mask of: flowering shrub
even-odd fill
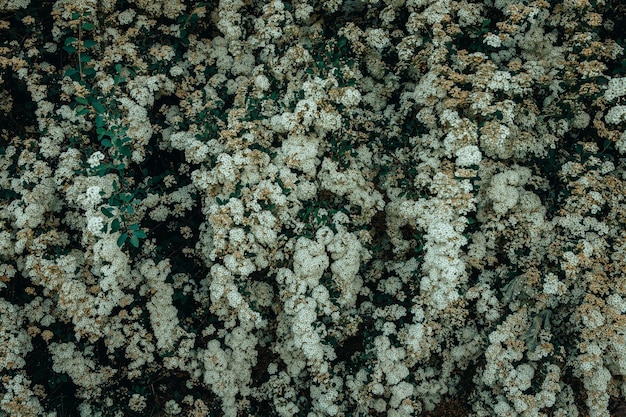
[[[622,5],[609,0],[516,1],[374,0],[293,1],[85,0],[3,0],[0,9],[0,416],[242,415],[277,416],[416,416],[457,401],[477,416],[608,416],[626,394],[626,163],[626,88]]]

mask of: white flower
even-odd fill
[[[146,407],[146,401],[145,397],[144,397],[139,394],[133,394],[130,399],[129,402],[129,409],[132,411],[139,412],[143,411]]]
[[[611,108],[606,114],[605,119],[607,123],[616,124],[620,123],[626,120],[626,105],[619,105]]]
[[[377,29],[372,29],[367,32],[366,38],[367,44],[380,51],[390,44],[390,41],[387,31],[379,28],[375,28]]]
[[[607,101],[611,101],[622,96],[626,95],[626,77],[622,77],[620,78],[614,78],[609,81],[607,89],[605,91],[604,96]]]
[[[251,227],[251,231],[257,242],[268,247],[274,244],[277,238],[277,234],[274,228],[277,221],[270,211],[262,211],[252,216],[257,218],[258,223],[255,222]]]
[[[482,158],[482,154],[477,146],[473,145],[468,145],[458,150],[455,155],[457,156],[456,165],[460,167],[468,167],[473,165],[477,165],[481,162]]]
[[[491,181],[491,187],[488,191],[487,195],[492,199],[494,211],[499,214],[503,214],[514,207],[518,203],[519,197],[519,192],[517,188],[519,181],[519,174],[513,170],[510,170],[494,175]]]
[[[310,288],[314,288],[318,283],[323,273],[329,267],[329,259],[324,248],[320,243],[304,238],[299,238],[296,244],[296,250],[293,256],[294,263],[293,267],[296,274],[302,279],[306,280]]]
[[[91,166],[89,167],[94,168],[100,165],[100,161],[104,160],[106,156],[99,151],[96,151],[88,158],[87,163]]]
[[[131,24],[136,14],[135,10],[131,8],[129,8],[119,13],[117,17],[120,24],[123,25]]]
[[[2,10],[3,12],[8,11],[15,11],[20,8],[26,8],[30,4],[30,0],[7,0],[9,1],[2,2]]]
[[[405,381],[402,381],[393,387],[391,391],[392,393],[392,397],[389,403],[391,407],[397,408],[400,405],[401,401],[413,395],[414,389],[413,385]]]
[[[179,76],[183,74],[184,72],[184,71],[180,66],[176,65],[174,65],[170,70],[170,75],[173,77]]]
[[[361,94],[357,88],[351,87],[347,87],[343,92],[343,94],[341,98],[341,102],[344,106],[349,108],[358,106],[361,100]]]
[[[574,117],[571,121],[571,126],[574,128],[578,129],[582,129],[586,128],[589,124],[591,120],[591,118],[589,114],[583,111],[576,113]]]
[[[495,71],[490,81],[487,85],[487,88],[494,90],[500,90],[509,91],[510,87],[511,74],[509,72],[501,71]]]
[[[230,182],[236,182],[236,175],[235,170],[236,168],[233,163],[233,158],[229,154],[223,153],[218,155],[215,170],[216,173],[221,182],[225,183]]]
[[[103,189],[99,186],[91,186],[87,188],[86,193],[87,198],[95,204],[99,204],[101,200],[101,196],[100,193]]]
[[[260,74],[255,77],[254,82],[257,88],[258,88],[263,91],[267,91],[270,87],[270,83],[268,78],[264,75]]]
[[[486,45],[497,48],[501,46],[501,40],[499,36],[495,34],[491,33],[485,37],[483,41]]]
[[[181,408],[175,400],[170,400],[166,402],[165,407],[165,413],[169,415],[176,415],[180,414],[182,410]]]
[[[309,176],[315,176],[320,161],[317,157],[319,145],[319,140],[314,137],[302,135],[289,135],[287,139],[283,141],[281,151],[284,156],[285,164],[290,167],[295,168],[302,171]]]
[[[88,219],[87,226],[87,230],[91,233],[95,235],[98,235],[101,231],[103,227],[103,219],[98,216],[94,216],[96,217],[91,217]]]

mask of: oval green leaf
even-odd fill
[[[128,234],[126,233],[122,233],[118,239],[117,242],[118,247],[122,247],[128,236]]]

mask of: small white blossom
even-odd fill
[[[100,165],[100,162],[105,159],[105,155],[100,152],[101,151],[96,151],[88,158],[87,162],[91,168],[94,168]]]
[[[485,37],[483,41],[486,45],[496,48],[500,47],[502,42],[499,36],[495,34],[491,33]]]
[[[610,108],[605,117],[606,122],[612,124],[618,124],[622,122],[626,121],[626,105],[618,105]]]
[[[87,224],[87,230],[91,233],[95,235],[98,235],[101,231],[104,225],[103,220],[100,216],[89,217]]]
[[[468,145],[458,150],[456,153],[457,158],[456,161],[457,166],[464,167],[468,167],[474,165],[478,165],[482,159],[482,154],[477,146],[473,145]]]

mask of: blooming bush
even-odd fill
[[[0,9],[0,415],[23,416],[238,415],[279,416],[413,416],[435,411],[454,400],[474,416],[608,416],[626,395],[626,69],[623,7],[612,0],[517,1],[377,0],[292,1],[86,0],[3,0]]]

